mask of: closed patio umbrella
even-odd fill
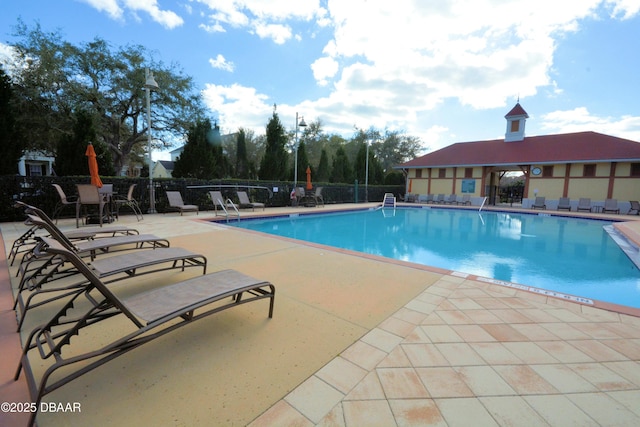
[[[88,162],[91,179],[91,184],[96,186],[100,188],[103,184],[100,178],[98,168],[97,160],[95,151],[92,143],[89,143],[86,150],[85,154],[88,158]]]
[[[307,179],[306,184],[306,189],[308,190],[312,190],[311,174],[311,170],[309,166],[308,166],[306,170]]]

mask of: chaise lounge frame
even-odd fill
[[[74,265],[88,280],[88,285],[82,289],[78,289],[50,320],[32,331],[25,342],[14,380],[18,380],[23,368],[36,411],[32,412],[29,425],[33,425],[43,397],[88,372],[142,345],[194,321],[226,309],[266,298],[270,299],[268,317],[272,319],[276,288],[269,282],[253,278],[234,270],[225,270],[200,276],[170,285],[121,298],[111,291],[94,273],[78,255],[61,247],[47,247],[52,256],[62,256]],[[112,342],[97,346],[92,350],[68,357],[64,354],[64,349],[72,344],[72,338],[81,334],[91,334],[92,326],[118,316],[127,318],[133,330]],[[52,361],[43,374],[38,383],[30,366],[29,355],[35,348],[43,362]],[[49,378],[60,369],[76,365],[78,370],[67,370],[50,383]]]
[[[41,209],[18,201],[17,206],[24,207],[26,211],[37,215],[27,219],[27,223],[39,228],[43,228],[51,233],[57,231],[56,240],[67,242],[69,246],[84,256],[89,256],[93,262],[99,253],[115,252],[117,250],[143,249],[148,247],[153,249],[160,248],[169,248],[169,240],[150,234],[131,234],[72,242],[62,233],[48,216]],[[57,258],[44,254],[35,255],[33,248],[24,255],[15,276],[22,276],[19,287],[23,286],[24,278],[37,276],[54,264],[60,262]],[[31,222],[35,220],[35,225]]]
[[[51,219],[41,209],[23,202],[17,202],[16,206],[24,207],[27,213],[31,213],[37,216],[41,220],[36,224],[32,224],[28,218],[26,223],[35,227],[46,229],[49,233],[53,230],[59,230],[59,235],[68,240],[72,239],[78,239],[73,242],[73,246],[81,253],[85,254],[91,258],[91,260],[95,259],[98,253],[105,253],[131,249],[131,244],[136,249],[169,247],[170,244],[168,240],[152,234],[139,234],[137,230],[129,229],[119,230],[121,231],[107,230],[114,235],[109,237],[93,238],[96,233],[92,231],[85,240],[81,230],[73,232],[64,233],[60,231]],[[23,264],[28,262],[29,258],[25,256],[21,262]],[[21,265],[19,272],[26,269]]]
[[[546,197],[542,196],[537,196],[531,207],[533,209],[541,209],[546,210]]]
[[[52,238],[43,237],[41,242],[35,249],[36,256],[47,257],[47,261],[42,268],[27,277],[23,277],[17,290],[13,308],[16,312],[18,323],[17,332],[21,330],[27,314],[30,310],[61,299],[73,294],[76,289],[86,286],[86,280],[74,281],[70,283],[66,281],[53,284],[57,281],[78,275],[79,271],[62,257],[57,256],[49,257],[44,248],[58,246],[73,252],[73,249]],[[125,254],[94,260],[89,266],[97,276],[103,279],[109,279],[103,283],[108,284],[133,277],[177,269],[181,271],[191,267],[201,267],[206,275],[207,260],[204,255],[194,253],[182,248],[169,247],[149,250],[140,250]],[[53,295],[43,299],[35,300],[44,295]],[[26,298],[24,292],[31,291]]]
[[[138,230],[127,227],[122,227],[115,226],[111,227],[92,227],[67,231],[62,233],[70,240],[85,240],[104,237],[114,237],[118,235],[126,235],[139,234]],[[33,249],[38,242],[38,231],[42,229],[40,226],[27,223],[29,227],[26,231],[13,242],[10,252],[7,258],[12,266],[18,254],[28,252]],[[15,205],[18,207],[21,205]]]
[[[265,209],[265,204],[260,202],[252,202],[245,191],[238,191],[236,192],[239,202],[239,208],[251,208],[254,212],[256,207],[260,208],[261,207],[264,211]]]
[[[185,211],[186,212],[195,211],[198,216],[199,212],[199,208],[197,205],[185,204],[179,191],[165,191],[168,201],[169,207],[179,210],[181,217]]]

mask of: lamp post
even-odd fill
[[[148,213],[156,213],[155,206],[155,196],[153,184],[152,169],[153,164],[152,157],[152,131],[151,120],[150,97],[150,90],[159,90],[159,87],[153,76],[153,73],[147,68],[145,68],[145,84],[147,117],[148,135],[148,146],[149,180],[150,202]]]
[[[369,149],[370,141],[367,137],[366,144],[366,148],[365,179],[365,201],[368,202],[368,189],[369,169]]]
[[[298,137],[298,128],[307,126],[306,122],[304,121],[304,117],[301,117],[299,122],[298,116],[298,112],[296,112],[296,116],[295,139],[295,148],[294,171],[294,189],[298,188],[297,187],[298,162],[298,148],[299,144]]]

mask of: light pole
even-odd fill
[[[298,139],[298,127],[306,127],[307,125],[302,116],[299,122],[298,117],[298,112],[296,112],[296,117],[295,138],[295,148],[294,171],[294,191],[297,187],[298,162],[298,148],[299,144]]]
[[[152,169],[153,164],[152,157],[152,131],[151,120],[150,97],[150,90],[159,90],[159,87],[153,76],[153,73],[147,68],[145,68],[145,84],[147,116],[148,136],[148,146],[149,180],[150,202],[148,213],[156,213],[155,206],[155,197],[153,184]]]
[[[365,171],[365,201],[368,202],[368,189],[369,169],[369,149],[370,141],[367,137],[366,144],[367,144],[366,149],[366,161],[365,166],[366,164]]]

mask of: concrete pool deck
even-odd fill
[[[44,397],[46,402],[81,402],[82,413],[39,413],[39,426],[132,425],[368,426],[461,425],[640,425],[640,310],[605,304],[593,307],[504,286],[477,277],[283,239],[205,222],[213,217],[213,213],[148,215],[140,222],[127,215],[118,222],[171,240],[171,245],[206,254],[210,271],[229,267],[272,282],[277,288],[274,318],[268,320],[266,301],[226,310],[178,330],[114,360]],[[19,354],[19,337],[15,332],[15,316],[11,308],[16,267],[7,266],[0,268],[1,392],[2,402],[29,402],[24,379],[12,381]],[[173,282],[200,273],[187,271],[183,273],[161,273],[114,284],[114,291],[122,293]],[[2,223],[0,227],[6,250],[27,229],[23,223]],[[106,340],[125,323],[114,318],[96,327],[95,340]],[[45,306],[31,312],[23,329],[28,330],[48,317],[53,307]],[[242,216],[323,210],[319,208],[269,208],[265,211],[242,212]],[[640,235],[639,217],[613,216],[632,220],[621,228],[631,240]],[[0,425],[25,425],[27,416],[1,412]],[[365,205],[342,205],[323,209],[351,209]],[[62,220],[60,228],[73,228],[74,220]]]

